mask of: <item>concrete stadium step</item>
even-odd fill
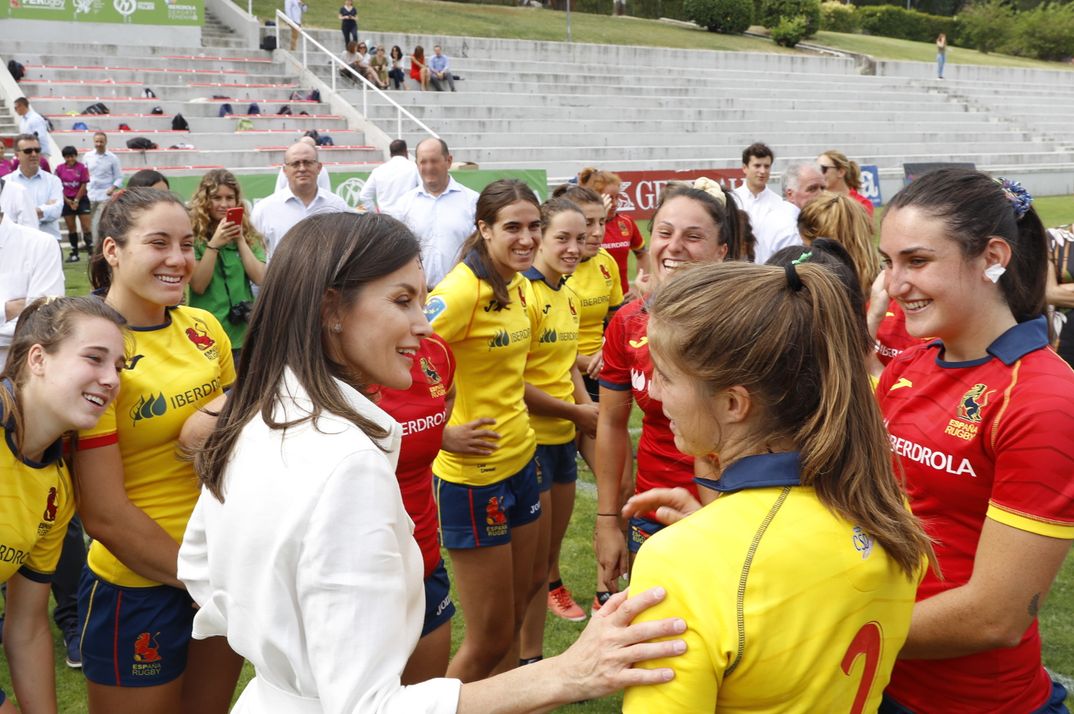
[[[128,139],[137,136],[143,136],[163,147],[181,143],[194,144],[198,150],[244,149],[249,150],[286,147],[298,140],[304,135],[304,130],[285,130],[233,132],[204,132],[174,131],[170,129],[151,130],[141,129],[128,132],[106,131],[109,147],[123,147]],[[71,145],[82,151],[92,150],[95,131],[65,131],[51,132],[59,146]],[[366,147],[364,132],[340,128],[324,129],[318,128],[319,133],[330,135],[337,146]]]
[[[267,115],[216,117],[192,117],[184,114],[194,132],[204,131],[219,133],[234,132],[239,119],[248,119],[255,125],[251,135],[259,130],[287,131],[291,130],[302,131],[312,129],[332,131],[347,129],[347,122],[342,116],[328,114],[304,116],[300,115],[285,116],[279,115]],[[90,132],[99,130],[136,135],[139,131],[171,130],[172,114],[155,115],[139,113],[118,113],[94,116],[86,115],[46,114],[57,129],[71,130],[74,124],[80,122],[86,124]],[[118,132],[118,127],[123,122],[131,127],[131,132]]]
[[[407,109],[418,107],[440,111],[461,107],[471,109],[476,106],[498,110],[507,105],[541,108],[574,107],[623,107],[631,110],[640,109],[682,108],[683,98],[672,96],[646,96],[635,94],[606,95],[542,94],[527,94],[519,92],[493,92],[474,94],[466,92],[400,92],[391,98]],[[695,96],[690,98],[689,108],[721,111],[743,109],[766,112],[803,110],[830,111],[832,103],[824,97]],[[867,98],[871,110],[899,112],[927,109],[936,112],[967,112],[966,107],[950,101],[902,96],[886,99],[880,95],[871,99]],[[339,93],[356,104],[361,101],[361,92],[356,90],[345,90]],[[371,104],[385,102],[379,96],[371,93],[368,99]]]
[[[165,114],[181,113],[186,117],[217,117],[223,104],[231,104],[233,112],[245,112],[250,102],[257,102],[263,114],[276,115],[283,105],[288,105],[295,116],[304,111],[311,115],[326,115],[330,107],[324,102],[267,100],[256,97],[246,100],[223,99],[200,101],[174,101],[160,98],[148,99],[137,97],[116,97],[87,95],[75,97],[30,97],[31,105],[39,112],[46,115],[61,114],[65,115],[69,112],[81,112],[89,105],[100,102],[106,104],[112,114],[149,114],[152,108],[160,107]]]
[[[708,139],[718,139],[722,145],[742,148],[756,140],[756,133],[731,133],[722,130],[714,136],[709,125],[704,131],[621,131],[611,132],[601,131],[608,125],[598,122],[591,131],[559,132],[471,132],[465,133],[449,130],[438,132],[453,150],[458,146],[496,146],[498,140],[510,141],[513,147],[541,147],[547,149],[574,147],[585,149],[604,147],[629,147],[636,148],[655,145],[676,146],[696,146]],[[996,125],[993,131],[986,130],[945,133],[902,130],[877,133],[874,138],[876,143],[917,145],[928,144],[977,144],[1001,142],[1012,146],[1034,141],[1029,134]],[[830,147],[831,131],[804,132],[795,127],[780,129],[765,127],[765,140],[781,147],[781,153],[794,150],[791,145]],[[849,144],[839,145],[841,150],[848,151],[848,146],[858,146],[865,137],[848,135]],[[420,135],[416,132],[406,137],[418,139]]]
[[[270,149],[252,151],[244,150],[169,149],[165,148],[143,151],[114,147],[109,148],[117,154],[125,169],[135,166],[147,167],[153,165],[200,165],[204,164],[219,165],[228,168],[260,167],[269,165],[276,166],[282,164],[286,147],[281,146]],[[379,151],[371,147],[321,147],[320,152],[321,159],[327,163],[344,163],[348,164],[381,162],[382,156]]]
[[[136,50],[127,45],[97,43],[66,38],[61,41],[46,41],[32,40],[20,41],[18,45],[18,56],[50,55],[54,54],[75,55],[86,57],[122,57],[126,56],[165,57],[184,57],[195,56],[211,58],[264,59],[272,56],[258,48],[209,48],[174,45],[162,46],[138,46]]]
[[[607,110],[590,106],[551,106],[547,107],[511,106],[462,105],[460,106],[430,107],[419,106],[407,107],[410,112],[427,123],[433,122],[432,129],[444,128],[457,119],[539,119],[548,122],[563,122],[589,119]],[[724,121],[756,121],[758,134],[763,134],[766,114],[755,109],[733,109],[699,108],[692,104],[688,107],[619,107],[634,118],[652,121],[675,120],[709,120],[714,129]],[[915,111],[912,107],[903,111],[898,115],[904,125],[962,118],[970,114],[956,109],[930,111]],[[867,125],[877,118],[877,112],[871,109],[848,109],[839,110],[840,119],[863,122]],[[370,118],[384,122],[395,118],[396,113],[394,107],[371,104],[369,108]],[[798,110],[796,112],[805,121],[822,120],[832,112],[821,109],[812,111]],[[984,122],[989,119],[982,115]],[[893,110],[884,110],[893,114]]]
[[[71,66],[41,65],[34,66],[32,74],[28,73],[27,80],[75,81],[98,78],[122,82],[138,82],[151,87],[155,84],[165,84],[178,80],[195,82],[259,83],[263,84],[284,83],[290,81],[290,76],[281,73],[281,68],[273,66],[265,68],[255,64],[251,67],[260,67],[261,71],[247,71],[246,67],[239,69],[198,69],[140,68],[127,65],[121,67],[84,64]]]
[[[708,160],[718,159],[735,160],[740,156],[742,143],[713,145],[701,143],[683,146],[626,144],[618,146],[595,146],[583,144],[560,147],[536,146],[498,146],[486,140],[485,144],[471,145],[449,145],[456,160],[474,161],[482,166],[508,156],[518,164],[528,166],[549,162],[575,160],[579,155],[603,167],[621,159],[645,158],[662,164],[670,160],[688,160],[692,157],[702,157]],[[859,157],[882,156],[903,156],[923,153],[927,146],[917,142],[893,143],[844,141],[838,148],[849,156]],[[781,159],[787,156],[803,156],[812,161],[821,152],[830,147],[822,143],[807,145],[789,143],[780,145]],[[990,153],[1015,155],[1033,148],[1041,153],[1053,148],[1046,145],[1030,145],[1023,142],[997,142],[987,145]],[[944,141],[943,148],[944,154],[969,155],[981,152],[981,143],[973,141],[956,144]]]
[[[287,102],[293,92],[298,92],[304,96],[308,95],[309,90],[293,83],[267,84],[205,83],[194,83],[187,85],[155,85],[150,87],[159,99],[186,101],[209,98],[220,95],[229,97],[230,101],[250,102],[256,99],[262,101]],[[98,80],[87,80],[79,82],[49,82],[25,80],[19,84],[32,102],[41,97],[81,96],[90,93],[101,98],[110,97],[130,98],[139,97],[146,85],[136,82],[120,83]]]
[[[716,125],[710,117],[699,119],[667,118],[656,120],[631,115],[607,116],[592,114],[586,118],[573,120],[569,125],[557,124],[556,129],[570,129],[581,135],[594,136],[616,133],[656,133],[671,136],[681,134],[707,133],[717,129],[722,133],[748,137],[743,146],[775,132],[791,135],[799,132],[822,133],[831,138],[858,135],[863,130],[860,120],[844,120],[840,117],[828,118],[822,115],[811,118],[769,118],[760,123],[757,118],[730,120],[722,116]],[[941,136],[947,132],[987,132],[1018,131],[1015,127],[984,114],[962,114],[935,118],[927,125],[913,124],[893,115],[876,117],[869,124],[871,131],[919,131]],[[550,127],[547,119],[526,117],[506,118],[488,117],[455,119],[437,123],[438,133],[482,135],[508,134],[513,135],[542,134]],[[418,132],[408,131],[406,137],[419,136]]]
[[[56,66],[68,67],[85,65],[89,56],[109,67],[172,70],[240,70],[253,74],[270,72],[274,69],[281,72],[284,65],[272,59],[266,52],[259,57],[233,57],[228,54],[199,56],[189,54],[191,48],[186,48],[187,55],[137,55],[128,53],[95,55],[58,53],[37,54],[19,53],[20,60],[27,66],[27,78],[33,78],[36,70],[43,67]]]

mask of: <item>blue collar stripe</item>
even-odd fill
[[[708,489],[723,493],[727,493],[749,489],[801,485],[800,466],[800,455],[797,451],[765,454],[743,457],[726,468],[719,479],[694,478],[697,484]]]

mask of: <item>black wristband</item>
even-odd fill
[[[599,517],[616,517],[616,518],[620,517],[620,514],[616,513],[599,513],[595,514]]]

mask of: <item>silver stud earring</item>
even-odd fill
[[[340,334],[342,331],[342,327],[341,323],[336,323],[332,326],[331,331],[336,334]]]

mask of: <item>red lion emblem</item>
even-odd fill
[[[527,304],[523,290],[520,285],[517,289],[521,306],[522,308],[526,308]]]
[[[155,662],[161,660],[156,642],[148,632],[143,632],[137,638],[134,644],[134,659],[138,662]]]
[[[568,303],[570,312],[572,316],[577,316],[577,312],[574,305],[573,304],[573,300],[570,298],[568,298]]]
[[[199,331],[192,327],[187,327],[185,333],[190,341],[201,351],[203,351],[214,345],[215,341],[204,331],[199,332]]]
[[[600,272],[605,279],[609,280],[611,279],[611,275],[607,268],[603,265],[599,265]]]
[[[54,522],[56,519],[58,509],[56,504],[57,490],[55,487],[50,487],[47,499],[45,510],[43,514],[43,520],[47,522]]]
[[[488,525],[504,525],[508,522],[502,510],[499,497],[493,497],[489,498],[486,508],[486,521]]]

